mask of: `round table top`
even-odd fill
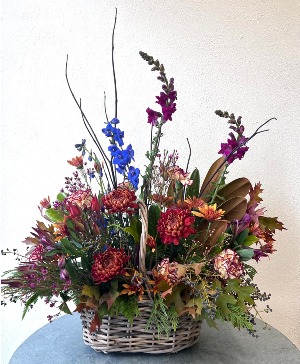
[[[114,353],[110,354],[98,353],[83,343],[80,318],[78,314],[66,315],[43,327],[30,336],[15,352],[11,359],[9,364],[83,364],[87,363],[92,364],[165,364],[199,363],[204,364],[258,364],[266,363],[277,364],[291,364],[300,363],[300,352],[287,338],[271,326],[264,330],[264,324],[258,320],[256,327],[259,338],[254,338],[245,330],[239,331],[227,323],[218,323],[219,330],[207,327],[205,322],[202,326],[199,342],[192,347],[174,354],[129,354]]]

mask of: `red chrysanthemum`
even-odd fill
[[[111,280],[116,276],[125,274],[124,266],[130,258],[126,255],[123,249],[119,250],[114,248],[109,248],[103,253],[98,253],[93,256],[93,263],[91,271],[92,279],[93,277],[94,282],[98,284],[102,282],[106,282]]]
[[[115,190],[102,197],[102,201],[103,205],[105,208],[109,213],[126,212],[130,214],[131,214],[138,208],[138,204],[136,202],[136,197],[135,192],[126,188],[118,188]]]
[[[195,219],[188,210],[177,207],[172,207],[168,209],[167,208],[166,212],[162,213],[160,218],[158,222],[157,229],[160,234],[160,238],[164,244],[170,244],[179,245],[179,239],[186,238],[197,231],[192,226],[193,222],[194,224]]]

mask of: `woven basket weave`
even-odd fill
[[[81,317],[83,329],[83,337],[85,344],[91,346],[95,351],[107,353],[113,352],[144,353],[158,354],[165,353],[175,353],[191,346],[197,342],[200,332],[201,322],[196,322],[188,315],[179,316],[179,324],[175,332],[171,329],[169,336],[163,335],[158,336],[157,328],[152,326],[146,329],[147,323],[152,310],[153,302],[149,297],[144,298],[139,304],[140,315],[134,319],[132,324],[123,316],[103,317],[100,328],[96,331],[90,334],[90,326],[94,316],[94,311],[82,310]],[[141,273],[146,277],[145,259],[148,228],[147,209],[144,203],[139,200],[142,227],[142,231],[140,243],[139,268]]]

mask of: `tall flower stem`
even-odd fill
[[[213,204],[220,188],[221,184],[226,173],[227,172],[228,164],[226,165],[225,166],[221,175],[219,178],[215,188],[214,193],[210,202],[210,204]]]
[[[152,141],[153,147],[150,152],[146,154],[150,162],[146,169],[142,188],[143,198],[146,205],[148,204],[149,193],[151,190],[151,178],[153,166],[159,150],[160,139],[162,135],[161,131],[163,124],[163,118],[159,124],[158,124],[157,128],[158,128],[156,133],[155,136]]]

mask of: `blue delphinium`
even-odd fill
[[[86,140],[84,139],[82,139],[82,143],[76,144],[75,143],[75,147],[77,150],[82,152],[82,156],[86,155],[85,154],[85,148]]]
[[[133,186],[135,190],[136,189],[138,188],[139,178],[140,171],[139,169],[132,166],[129,167],[128,175],[128,179]]]
[[[107,148],[111,154],[112,158],[112,163],[116,165],[116,171],[121,174],[124,175],[128,167],[128,179],[131,183],[136,190],[138,186],[140,170],[131,166],[130,166],[132,159],[134,162],[134,151],[131,144],[124,149],[122,147],[124,144],[123,140],[124,136],[124,132],[117,128],[116,129],[116,124],[120,123],[118,119],[115,118],[110,121],[102,131],[107,137],[112,138],[110,139],[111,145]]]

